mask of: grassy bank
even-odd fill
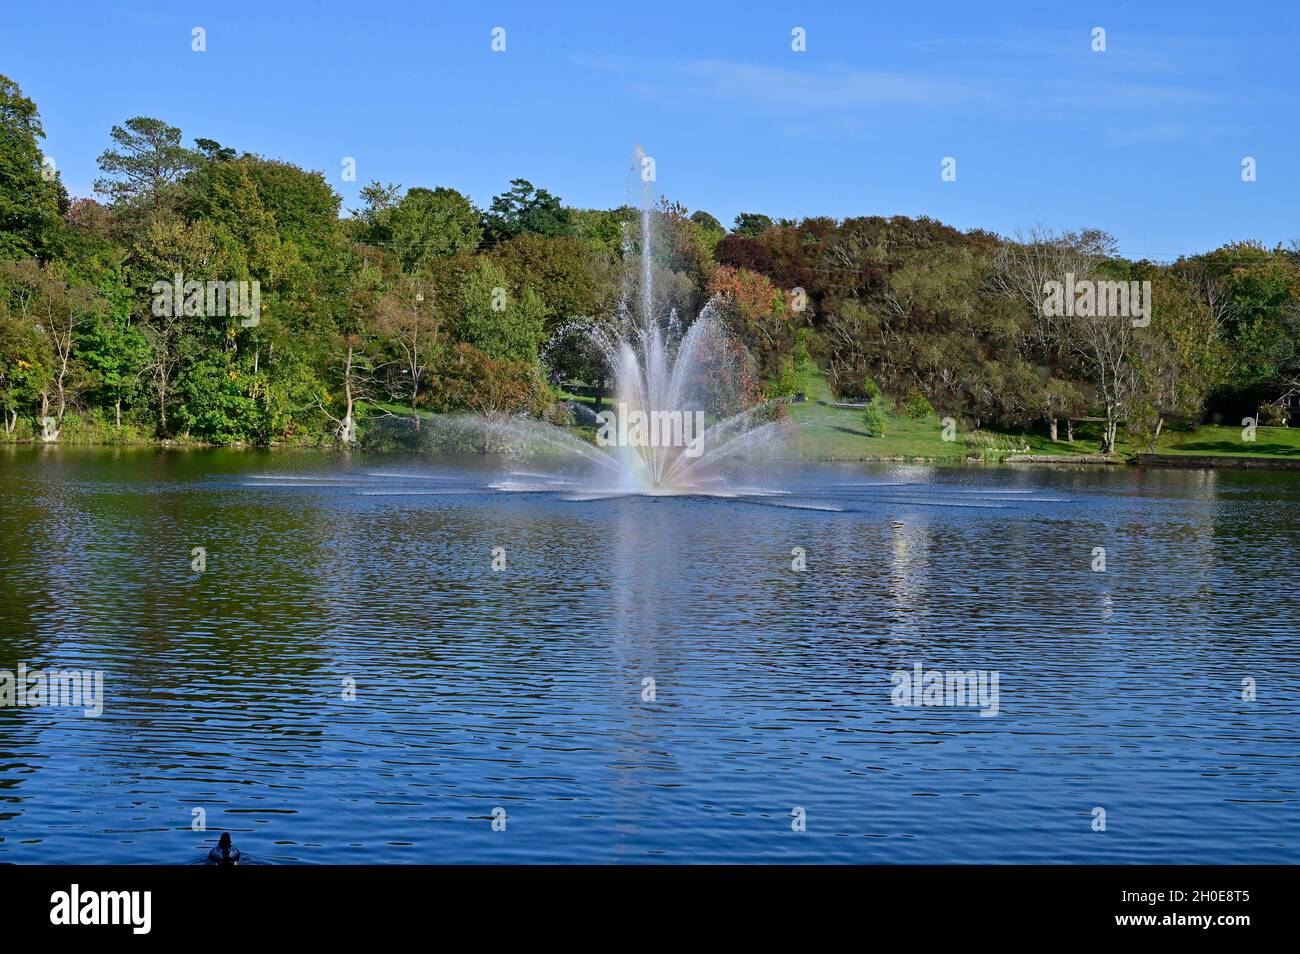
[[[59,437],[50,446],[191,447],[195,448],[229,446],[268,446],[251,443],[228,445],[196,440],[185,434],[178,434],[164,439],[156,436],[149,425],[127,420],[118,425],[110,418],[93,413],[71,412],[65,415],[59,427]],[[0,444],[42,444],[41,430],[34,418],[18,418],[12,433],[0,429]],[[329,445],[333,442],[328,434],[305,433],[296,438],[281,438],[269,446],[312,447]]]
[[[912,419],[887,398],[882,403],[883,434],[873,432],[863,407],[838,407],[824,372],[809,364],[799,371],[799,385],[806,399],[788,406],[790,419],[800,425],[788,455],[796,459],[833,461],[914,460],[952,464],[974,461],[995,462],[1022,456],[1085,461],[1099,454],[1101,424],[1083,421],[1075,427],[1075,442],[1051,441],[1041,426],[1036,433],[955,427],[952,441],[944,441],[944,422],[938,413]],[[1257,428],[1254,441],[1244,440],[1242,427],[1176,424],[1168,425],[1154,447],[1121,437],[1115,458],[1130,462],[1139,452],[1172,455],[1300,460],[1300,428]],[[211,446],[181,437],[161,441],[131,422],[119,427],[94,415],[70,414],[64,418],[59,445],[174,446]],[[391,403],[361,402],[357,409],[362,445],[380,449],[416,449],[424,445],[409,438],[421,436],[409,427],[410,408]],[[0,442],[40,442],[32,421],[23,418],[12,435],[0,434]],[[297,441],[279,442],[287,446],[334,446],[329,434],[310,434]],[[575,436],[594,442],[595,427],[581,426],[570,429]],[[593,404],[591,396],[561,391],[562,398]],[[439,416],[420,410],[421,420],[434,420]]]
[[[825,373],[813,366],[805,365],[799,371],[800,387],[807,400],[789,406],[790,418],[801,426],[795,441],[796,455],[801,458],[819,460],[925,460],[954,463],[971,459],[998,460],[1017,453],[1050,454],[1080,452],[1068,443],[1053,443],[1044,436],[983,430],[971,431],[958,427],[952,432],[953,440],[944,440],[944,423],[937,413],[914,419],[899,410],[887,398],[883,402],[883,434],[871,433],[863,407],[837,407]]]
[[[922,459],[940,462],[955,462],[973,459],[995,461],[1018,455],[1087,459],[1099,455],[1101,434],[1100,422],[1078,422],[1073,442],[1049,439],[1044,426],[1034,433],[956,428],[955,441],[943,441],[943,424],[939,414],[913,420],[887,399],[883,403],[884,435],[872,435],[863,408],[836,407],[825,373],[809,365],[799,371],[800,386],[807,400],[790,406],[790,418],[803,426],[797,439],[797,456],[807,459],[832,460],[867,460]],[[1159,454],[1275,458],[1300,458],[1300,428],[1257,427],[1254,441],[1245,441],[1242,427],[1176,424],[1167,425],[1153,449]],[[1115,456],[1123,461],[1152,450],[1147,443],[1125,439],[1122,430]]]

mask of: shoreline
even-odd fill
[[[968,455],[935,457],[888,454],[842,456],[797,456],[776,458],[784,463],[888,463],[951,467],[1019,465],[1107,467],[1111,466],[1186,469],[1255,469],[1300,471],[1300,457],[1200,454],[1163,454],[1142,452],[1125,456],[1082,453],[1076,455],[1013,453],[998,459]],[[0,449],[8,447],[46,448],[145,449],[181,451],[214,450],[270,451],[305,450],[339,453],[391,453],[404,451],[390,448],[345,447],[334,442],[250,444],[216,444],[188,441],[163,440],[133,441],[44,441],[25,439],[0,442]]]
[[[1293,457],[1276,457],[1237,455],[1178,455],[1147,453],[1138,453],[1132,464],[1139,466],[1166,468],[1268,469],[1279,470],[1300,470],[1300,459]]]

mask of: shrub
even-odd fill
[[[832,369],[829,375],[829,383],[834,394],[838,399],[842,400],[866,403],[883,398],[883,393],[874,380],[868,375],[857,377],[855,372],[843,369]]]
[[[881,401],[883,396],[882,391],[872,378],[866,376],[860,383],[858,387],[858,396],[864,399],[868,402],[873,403]]]
[[[575,424],[576,416],[572,407],[564,401],[557,400],[548,407],[543,415],[543,419],[556,426],[565,427],[570,427]]]
[[[812,362],[812,355],[808,343],[808,329],[804,328],[800,328],[795,332],[793,348],[793,360],[796,365],[802,366]]]
[[[492,358],[474,346],[466,343],[459,343],[449,349],[442,362],[441,372],[434,379],[427,403],[436,413],[467,409],[480,414],[509,415],[525,413],[541,417],[553,403],[551,389],[535,367],[524,363]]]
[[[885,413],[881,402],[877,399],[871,402],[864,413],[864,421],[872,437],[885,437]]]
[[[934,410],[927,398],[919,391],[913,390],[909,396],[905,406],[905,410],[909,418],[916,420],[924,419],[934,414]]]
[[[799,379],[792,359],[787,357],[777,378],[768,385],[768,398],[774,398],[790,397],[799,392]]]
[[[1287,415],[1285,409],[1275,404],[1264,404],[1259,409],[1257,419],[1260,426],[1287,426]]]

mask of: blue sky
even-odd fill
[[[656,159],[659,192],[729,223],[740,210],[777,215],[925,214],[963,228],[1102,227],[1117,235],[1125,255],[1163,258],[1248,238],[1271,244],[1300,238],[1299,3],[975,3],[932,0],[922,3],[466,3],[303,0],[248,2],[6,2],[0,21],[0,71],[17,81],[42,110],[49,152],[73,194],[89,194],[111,125],[140,114],[162,118],[196,135],[322,171],[353,208],[358,187],[370,180],[458,188],[484,206],[515,177],[524,177],[578,206],[610,207],[628,199],[626,170],[636,142]],[[940,181],[942,158],[956,158],[956,182]],[[341,181],[342,158],[356,158],[357,182]],[[491,52],[491,29],[506,29],[506,52]],[[207,52],[191,51],[192,28],[206,29]],[[1241,161],[1255,157],[1258,181],[1242,182]],[[807,51],[791,50],[792,28],[806,28]],[[1092,52],[1092,29],[1106,29],[1106,52]]]

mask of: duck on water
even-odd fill
[[[217,865],[240,865],[241,854],[239,850],[233,846],[230,834],[224,831],[220,836],[217,846],[211,849],[208,855],[208,862]]]

